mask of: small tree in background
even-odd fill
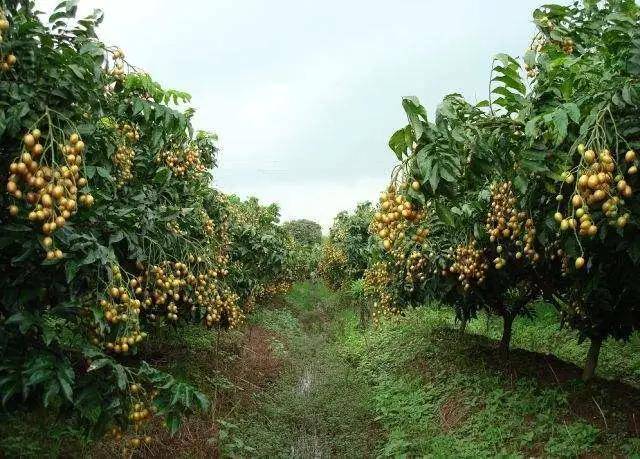
[[[285,230],[290,234],[298,244],[305,245],[316,245],[322,243],[322,227],[316,222],[305,219],[298,219],[285,222],[282,225]]]

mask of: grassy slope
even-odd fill
[[[640,406],[640,393],[628,385],[599,380],[589,389],[577,380],[580,370],[572,362],[581,363],[586,351],[569,333],[559,330],[551,311],[543,308],[535,321],[520,320],[516,325],[513,344],[530,350],[514,350],[509,363],[502,361],[489,338],[497,338],[500,323],[493,321],[479,320],[470,325],[471,334],[462,336],[453,328],[453,317],[447,308],[419,308],[399,321],[363,331],[358,327],[356,311],[340,309],[337,297],[321,287],[303,283],[289,295],[286,309],[264,310],[253,319],[280,334],[290,367],[276,387],[257,395],[255,410],[238,414],[233,422],[238,426],[236,436],[256,454],[263,456],[285,456],[294,452],[300,437],[315,435],[321,451],[337,456],[420,455],[471,457],[503,455],[508,457],[640,454],[640,442],[634,416]],[[603,350],[601,370],[605,375],[635,380],[638,368],[635,342],[625,348],[609,342]],[[309,395],[301,396],[296,390],[300,377],[308,367],[314,368],[316,381]],[[529,351],[547,352],[551,350],[567,361]]]
[[[346,342],[345,350],[369,378],[372,388],[372,404],[388,436],[382,448],[387,455],[406,454],[469,457],[502,455],[513,456],[574,456],[586,453],[605,455],[639,453],[640,442],[629,431],[638,435],[633,416],[640,405],[640,395],[636,389],[620,384],[600,380],[589,389],[576,379],[581,371],[576,366],[554,358],[521,350],[513,350],[509,363],[503,362],[491,341],[480,335],[461,335],[451,328],[452,318],[446,309],[423,308],[412,312],[403,320],[363,334],[354,331]],[[525,324],[519,324],[516,343],[526,341],[528,335],[540,332],[540,326],[529,333]]]

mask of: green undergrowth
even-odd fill
[[[370,404],[385,432],[385,440],[378,453],[386,456],[409,455],[432,455],[438,457],[527,457],[532,456],[573,457],[585,454],[609,455],[640,454],[638,433],[629,431],[640,397],[634,388],[618,383],[600,380],[588,388],[578,380],[579,368],[573,364],[524,350],[514,349],[508,362],[503,360],[492,341],[483,336],[461,334],[451,326],[453,322],[450,311],[440,308],[421,308],[410,312],[402,319],[362,333],[353,325],[342,349],[346,356],[367,379],[371,389]],[[528,331],[525,323],[519,325],[515,344],[534,343],[536,338],[526,338]],[[613,351],[609,350],[602,357],[606,368],[613,364],[607,360]],[[546,329],[538,324],[532,333]]]
[[[254,393],[254,409],[239,413],[227,422],[234,424],[234,435],[222,446],[223,453],[229,455],[242,454],[235,445],[240,444],[251,449],[251,456],[266,457],[310,457],[314,456],[351,457],[374,454],[378,432],[376,423],[368,405],[368,386],[362,374],[350,367],[337,351],[339,331],[345,321],[345,312],[341,306],[338,296],[319,283],[308,282],[296,285],[286,298],[285,306],[278,309],[265,308],[255,314],[251,321],[281,336],[286,348],[285,369],[277,385],[267,391]]]
[[[461,334],[448,307],[425,307],[410,311],[404,318],[373,328],[361,329],[359,312],[341,302],[342,296],[325,290],[324,286],[309,283],[297,285],[281,309],[260,311],[253,319],[286,338],[288,366],[275,388],[256,395],[255,410],[239,414],[234,420],[236,436],[258,456],[269,457],[328,455],[340,457],[413,456],[452,457],[555,457],[640,455],[640,440],[632,422],[640,404],[640,394],[633,386],[600,378],[588,387],[579,381],[580,365],[586,351],[569,332],[557,328],[554,312],[541,304],[534,320],[521,319],[515,324],[513,350],[508,362],[497,352],[494,340],[500,336],[500,322],[482,317],[468,325],[467,334]],[[600,373],[603,377],[633,380],[636,369],[632,342],[628,348],[609,342],[602,349]],[[312,386],[307,394],[300,392],[300,377],[309,371]]]
[[[560,319],[556,310],[550,304],[540,303],[534,310],[534,316],[530,318],[518,318],[514,323],[512,345],[517,348],[521,348],[541,353],[553,354],[559,358],[582,366],[589,346],[589,342],[578,343],[577,333],[566,328],[559,328]],[[628,343],[608,339],[602,346],[597,372],[602,378],[619,379],[640,387],[640,334],[634,333]],[[487,336],[495,340],[499,339],[502,329],[501,319],[494,317],[488,318],[482,314],[478,320],[472,321],[469,325],[469,331]]]

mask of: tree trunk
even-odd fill
[[[603,340],[603,339],[599,337],[591,338],[591,342],[589,350],[586,358],[582,378],[586,382],[592,379],[595,373],[595,369],[597,365],[599,354]]]
[[[468,322],[468,319],[465,318],[461,320],[461,322],[459,330],[461,335],[462,335],[465,333]]]
[[[505,353],[509,352],[510,343],[512,334],[512,327],[515,315],[511,314],[503,315],[503,332],[500,344],[500,350]]]

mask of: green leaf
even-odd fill
[[[164,186],[168,181],[171,175],[171,171],[166,167],[162,166],[157,170],[155,175],[153,181],[156,185]]]
[[[438,187],[440,179],[438,163],[434,164],[430,171],[430,174],[428,180],[433,192],[435,193]]]
[[[416,140],[419,141],[425,131],[421,117],[426,123],[427,119],[426,109],[421,105],[416,97],[412,96],[403,97],[402,105],[407,115]]]
[[[536,51],[530,49],[528,50],[527,50],[524,57],[524,61],[526,65],[530,68],[534,68],[536,65],[536,61],[537,55]]]
[[[9,317],[5,322],[7,324],[16,324],[22,334],[26,334],[32,326],[38,323],[37,317],[30,313],[25,311],[16,313]]]
[[[126,388],[128,379],[127,377],[123,366],[119,364],[115,364],[114,363],[113,368],[116,374],[117,386],[118,384],[119,389],[123,390]]]
[[[570,119],[575,123],[578,124],[580,123],[580,110],[576,104],[572,102],[569,102],[564,104],[564,108],[568,114]]]
[[[81,79],[84,78],[84,71],[81,67],[76,64],[69,64],[68,67],[77,77]]]
[[[402,160],[407,151],[410,147],[405,140],[405,127],[395,132],[391,137],[389,141],[389,146],[394,153],[395,153],[398,160]]]
[[[179,429],[181,425],[181,416],[177,413],[171,412],[167,414],[165,420],[165,424],[171,435],[174,435]]]
[[[87,372],[95,371],[108,365],[112,365],[113,363],[112,359],[108,358],[103,358],[92,361],[92,362],[87,369]]]
[[[445,204],[436,201],[435,206],[436,213],[441,222],[448,226],[454,226],[455,222],[454,215],[451,211]]]
[[[561,108],[557,108],[551,115],[551,120],[554,126],[555,130],[557,134],[556,139],[556,145],[560,145],[564,140],[566,138],[568,125],[568,116],[566,111]]]

